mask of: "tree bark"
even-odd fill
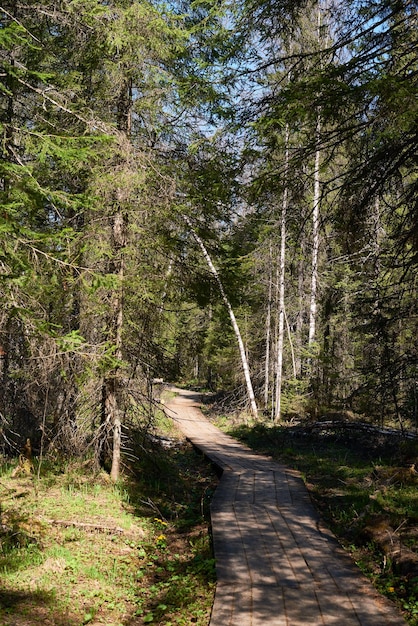
[[[112,246],[113,250],[112,273],[118,276],[118,284],[111,294],[110,298],[109,325],[107,340],[108,344],[113,349],[112,355],[119,363],[112,368],[104,377],[102,391],[102,418],[103,440],[101,455],[101,465],[105,465],[106,449],[106,440],[111,436],[112,441],[111,446],[112,450],[110,475],[113,482],[117,482],[120,472],[121,444],[121,409],[120,405],[121,383],[119,365],[122,359],[123,303],[123,288],[124,272],[123,249],[126,243],[126,225],[122,211],[118,210],[113,217],[112,230]]]
[[[264,405],[266,409],[268,407],[270,386],[270,353],[271,331],[272,295],[272,251],[270,243],[269,252],[269,261],[268,294],[266,321],[265,361],[264,378]]]
[[[119,369],[118,365],[111,374],[112,378],[112,391],[110,396],[108,405],[109,411],[108,418],[113,430],[112,455],[112,462],[110,476],[113,482],[117,482],[120,474],[121,444],[121,410],[119,397],[121,386]],[[115,357],[118,361],[122,361],[122,340],[123,318],[123,290],[124,268],[123,258],[118,258],[118,267],[119,284],[113,299],[112,315],[114,322],[114,335]],[[113,228],[114,243],[120,257],[122,248],[125,244],[125,228],[123,214],[119,213],[115,216]]]
[[[242,366],[244,374],[248,396],[252,414],[256,420],[258,417],[258,410],[252,384],[247,356],[239,327],[231,305],[225,291],[218,272],[212,261],[210,256],[202,240],[193,227],[190,219],[185,215],[182,216],[189,227],[192,234],[201,249],[210,271],[217,283],[224,303],[228,311],[235,335],[238,343]]]
[[[116,199],[114,208],[112,228],[113,273],[118,276],[118,285],[111,298],[110,325],[110,339],[113,344],[115,358],[120,362],[122,361],[122,336],[124,316],[123,293],[124,271],[124,263],[123,252],[126,245],[126,225],[127,220],[122,207],[124,200],[124,190],[120,188],[116,190]],[[121,406],[121,382],[119,364],[109,374],[109,378],[104,384],[104,405],[105,421],[107,425],[111,425],[112,433],[112,459],[110,475],[112,481],[116,483],[120,476],[122,411]],[[127,78],[123,83],[120,91],[117,108],[117,128],[130,141],[132,123],[132,78]],[[128,70],[123,65],[122,70]]]
[[[314,191],[312,217],[312,254],[311,277],[310,306],[308,344],[311,348],[315,340],[316,332],[317,302],[318,263],[319,245],[320,204],[320,174],[319,170],[320,160],[320,151],[318,146],[321,127],[321,119],[320,114],[318,111],[316,130],[316,134],[317,148],[315,154],[314,177]]]
[[[119,417],[119,412],[118,410],[113,420],[113,441],[112,460],[112,464],[110,473],[110,477],[113,483],[116,483],[119,479],[120,474],[121,456],[121,421]]]
[[[274,421],[277,422],[281,420],[281,404],[282,392],[283,370],[284,325],[285,323],[285,277],[286,245],[286,225],[288,201],[288,182],[287,184],[289,161],[289,129],[286,125],[285,138],[285,186],[283,192],[280,228],[281,232],[280,236],[281,240],[279,262],[279,300],[278,304],[279,308],[278,328],[277,349],[276,389],[275,390],[275,412]]]
[[[309,331],[308,342],[309,348],[313,346],[316,335],[317,299],[318,266],[319,244],[320,208],[320,155],[321,113],[320,107],[317,112],[315,135],[316,148],[315,152],[314,175],[314,186],[312,216],[312,255],[311,278],[310,310],[309,321]],[[322,17],[321,0],[318,0],[317,31],[318,47],[321,47],[321,37]]]

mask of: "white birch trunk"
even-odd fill
[[[319,106],[317,112],[315,135],[316,148],[315,153],[314,178],[314,188],[312,212],[312,257],[311,280],[311,296],[309,310],[309,329],[308,344],[310,347],[314,344],[316,335],[316,323],[318,303],[318,266],[319,244],[320,208],[321,197],[320,186],[321,185],[320,172],[321,152],[319,148],[321,135],[321,110]],[[321,37],[322,19],[322,13],[321,0],[318,0],[318,15],[317,28],[318,48],[321,49],[322,45]],[[325,41],[325,46],[327,45],[328,35]]]
[[[296,321],[296,349],[297,347],[296,364],[297,376],[302,378],[302,348],[304,344],[303,334],[304,324],[305,294],[305,266],[304,262],[305,254],[305,241],[303,236],[301,242],[300,259],[298,265],[298,311]]]
[[[288,202],[288,188],[287,184],[289,160],[289,152],[288,148],[289,138],[289,130],[287,125],[285,136],[285,186],[283,192],[281,219],[281,240],[279,262],[279,300],[278,304],[279,310],[278,326],[277,349],[276,388],[275,389],[275,408],[274,421],[277,422],[281,419],[281,402],[283,374],[283,357],[284,335],[285,313],[285,283],[286,239],[286,226]]]
[[[278,259],[279,255],[277,253],[276,268],[274,286],[274,299],[272,299],[272,308],[275,312],[274,319],[274,337],[271,342],[271,363],[273,364],[272,371],[273,377],[271,411],[271,418],[274,422],[275,417],[276,401],[276,391],[277,369],[277,360],[279,317],[278,313],[279,309],[279,296],[280,274],[280,269]]]
[[[312,254],[311,277],[310,306],[308,346],[312,346],[315,340],[316,332],[317,302],[318,265],[319,241],[320,211],[320,174],[319,170],[320,164],[320,149],[317,147],[315,155],[314,178],[314,190],[312,216]],[[321,125],[320,113],[318,112],[316,131],[316,139],[318,147]]]
[[[269,399],[270,381],[270,352],[271,330],[271,320],[272,298],[272,252],[270,244],[269,253],[269,272],[268,297],[266,319],[266,340],[265,357],[264,390],[264,405],[267,409]]]
[[[319,242],[320,208],[320,152],[321,112],[318,107],[315,134],[315,139],[316,145],[314,169],[314,187],[312,217],[312,255],[311,278],[310,307],[308,344],[310,348],[314,344],[316,333],[317,302],[318,264]],[[321,26],[322,22],[321,7],[321,0],[318,0],[317,30],[318,46],[321,47]]]
[[[286,310],[284,310],[284,314],[287,328],[289,344],[290,345],[292,361],[293,374],[293,378],[296,379],[297,377],[297,371],[295,354],[292,337],[290,326],[288,320],[286,313]]]
[[[218,285],[224,303],[228,311],[233,328],[237,339],[246,385],[252,413],[255,418],[258,419],[258,410],[253,389],[248,362],[244,345],[238,324],[237,323],[232,307],[226,294],[221,280],[217,270],[213,263],[209,254],[202,240],[194,229],[190,220],[185,214],[183,217],[190,229],[196,241],[201,249],[210,271],[214,277]]]

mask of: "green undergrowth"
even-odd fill
[[[40,625],[65,626],[95,625],[130,626],[138,624],[207,625],[213,598],[215,578],[208,519],[208,503],[216,484],[216,478],[210,465],[182,440],[175,441],[170,432],[170,449],[163,449],[155,438],[150,444],[138,433],[138,459],[125,468],[124,477],[117,486],[112,485],[105,473],[95,471],[90,463],[43,462],[39,481],[34,475],[12,478],[13,465],[3,464],[0,475],[0,581],[0,626]]]
[[[418,474],[418,442],[382,436],[376,431],[358,432],[354,429],[330,428],[315,431],[309,428],[286,426],[274,426],[269,423],[248,424],[236,419],[221,416],[216,418],[217,425],[255,450],[270,455],[275,459],[299,470],[309,489],[313,500],[324,519],[361,568],[371,579],[379,591],[392,600],[401,608],[410,626],[418,626]],[[390,536],[400,541],[404,560],[398,562],[384,551],[378,538]]]

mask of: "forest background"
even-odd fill
[[[1,70],[0,261],[0,429],[3,452],[18,452],[28,437],[37,452],[49,450],[69,456],[90,454],[118,480],[122,453],[128,451],[131,425],[153,421],[155,379],[181,381],[228,392],[238,407],[249,406],[258,419],[277,421],[349,413],[378,425],[409,429],[418,425],[417,322],[418,209],[417,204],[417,5],[412,1],[305,2],[286,0],[203,1],[170,3],[129,0],[4,1],[0,9]]]

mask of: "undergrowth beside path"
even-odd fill
[[[141,624],[190,625],[207,626],[213,599],[215,575],[209,535],[208,503],[216,484],[216,478],[210,465],[185,442],[171,438],[171,449],[163,449],[158,441],[142,445],[142,458],[126,468],[125,477],[116,487],[109,483],[106,473],[95,473],[88,463],[42,465],[40,481],[33,476],[12,477],[13,464],[3,464],[0,475],[0,541],[0,626],[48,625],[53,626],[79,626],[83,625],[132,626]]]

